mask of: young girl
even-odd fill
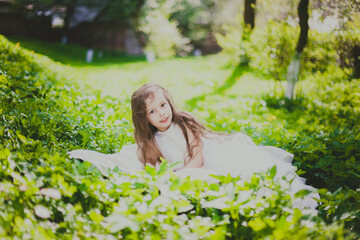
[[[311,186],[305,185],[305,181],[295,174],[295,167],[291,165],[293,155],[279,148],[267,146],[258,146],[246,135],[242,133],[231,135],[219,134],[207,129],[189,113],[177,110],[172,99],[167,90],[156,84],[145,84],[133,93],[131,100],[132,116],[134,127],[134,134],[136,145],[124,146],[120,153],[109,155],[102,154],[91,151],[77,150],[70,152],[71,157],[83,159],[93,163],[99,168],[104,167],[113,167],[117,166],[124,170],[140,170],[147,164],[158,166],[161,157],[165,159],[170,163],[181,162],[180,166],[175,169],[179,173],[188,168],[192,168],[191,174],[202,174],[200,168],[220,174],[229,174],[246,178],[251,176],[256,172],[263,172],[276,165],[278,178],[285,177],[292,182],[290,192],[294,194],[301,189],[313,190]],[[301,204],[305,207],[315,208],[318,204],[311,197]],[[312,197],[318,197],[315,193]]]

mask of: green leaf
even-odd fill
[[[264,221],[261,221],[263,220],[259,217],[257,217],[253,220],[249,221],[248,225],[256,232],[260,231],[261,230],[266,227],[266,225]]]
[[[312,191],[305,189],[303,189],[301,190],[296,193],[295,194],[295,198],[301,198],[308,195],[312,193]]]
[[[91,211],[89,215],[90,219],[99,224],[102,220],[103,222],[104,217],[100,214],[96,213],[98,212],[92,211]]]
[[[270,170],[269,174],[270,173],[269,177],[270,176],[272,178],[274,178],[277,172],[277,169],[275,164]]]

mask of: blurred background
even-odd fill
[[[251,71],[261,74],[263,78],[276,80],[279,84],[284,79],[289,83],[279,88],[289,100],[296,96],[296,84],[298,79],[317,72],[325,72],[330,68],[339,67],[348,78],[358,78],[360,74],[360,32],[359,0],[272,0],[172,0],[168,1],[156,0],[0,0],[0,32],[14,42],[19,42],[23,46],[60,62],[74,66],[86,64],[125,63],[143,61],[154,62],[158,59],[169,59],[174,57],[199,56],[217,54],[215,64],[231,67],[231,71],[226,74],[235,79],[244,68],[235,68],[241,65],[250,67]],[[111,71],[109,64],[106,72],[99,69],[81,68],[74,71],[82,74],[75,77],[99,89],[112,96],[119,97],[119,92],[114,90],[124,86],[110,87],[118,84],[120,74],[123,79],[122,83],[142,79],[146,81],[172,82],[182,80],[173,78],[177,75],[188,77],[193,83],[197,77],[204,78],[212,67],[206,66],[204,71],[199,76],[190,70],[195,62],[183,65],[174,62],[179,71],[170,66],[164,67],[170,62],[162,62],[161,66],[146,73],[147,77],[136,75],[129,77],[123,72]],[[217,79],[206,81],[213,87],[227,77],[217,75]],[[134,88],[127,86],[127,95],[132,92]],[[142,65],[137,70],[147,71]],[[161,81],[161,77],[171,79]],[[169,83],[168,88],[176,88]],[[162,77],[155,73],[163,72]],[[226,61],[221,57],[226,55]],[[205,93],[200,90],[195,93]]]
[[[15,0],[0,0],[0,34],[7,36],[15,36],[28,37],[50,42],[72,43],[99,51],[105,50],[122,51],[130,55],[142,55],[147,53],[151,56],[164,57],[218,53],[222,50],[230,52],[236,56],[245,55],[247,35],[244,26],[267,36],[267,41],[271,52],[275,44],[279,44],[290,45],[297,40],[299,19],[298,10],[299,0],[178,0],[165,1],[161,0]],[[317,40],[317,44],[331,40],[316,34],[333,33],[338,37],[337,41],[345,41],[343,31],[349,32],[347,38],[356,37],[350,32],[359,29],[359,0],[314,0],[302,2],[309,2],[306,10],[309,14],[310,35]],[[345,59],[343,55],[351,55],[350,50],[341,48],[351,48],[348,38],[346,44],[338,44],[339,60],[343,66],[352,65],[351,60]],[[285,52],[290,50],[290,46],[281,46]],[[269,36],[272,32],[275,42]]]

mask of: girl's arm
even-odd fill
[[[203,158],[202,143],[194,139],[194,136],[191,130],[187,128],[186,128],[187,130],[190,146],[196,145],[193,150],[194,152],[193,156],[183,168],[200,168],[202,167],[204,162]]]

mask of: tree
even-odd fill
[[[154,56],[161,58],[166,58],[171,57],[177,54],[181,55],[185,55],[193,49],[189,39],[183,36],[180,31],[178,23],[176,19],[169,18],[176,9],[175,2],[171,1],[147,0],[145,4],[143,5],[139,19],[138,29],[143,33],[146,38],[146,44],[145,51],[148,56]]]
[[[288,84],[286,90],[285,97],[289,99],[292,99],[294,95],[294,88],[297,81],[298,81],[300,68],[301,58],[302,53],[305,46],[306,46],[308,35],[309,26],[308,23],[309,16],[308,12],[309,0],[300,0],[300,2],[298,6],[299,24],[301,29],[299,38],[295,53],[290,64],[288,68],[287,74],[287,78]]]
[[[167,1],[172,3],[171,14],[170,12],[169,18],[170,22],[175,20],[178,24],[178,28],[181,34],[185,37],[191,40],[191,44],[196,48],[202,49],[209,41],[213,35],[223,24],[224,19],[222,19],[221,12],[225,3],[229,2],[229,0],[178,0],[174,1]]]
[[[340,1],[336,0],[314,0],[315,7],[320,8],[323,16],[336,16],[338,23],[337,29],[335,29],[335,44],[334,49],[336,50],[338,57],[338,63],[345,73],[354,78],[360,78],[360,14],[359,16],[360,8],[359,0],[344,0]]]

